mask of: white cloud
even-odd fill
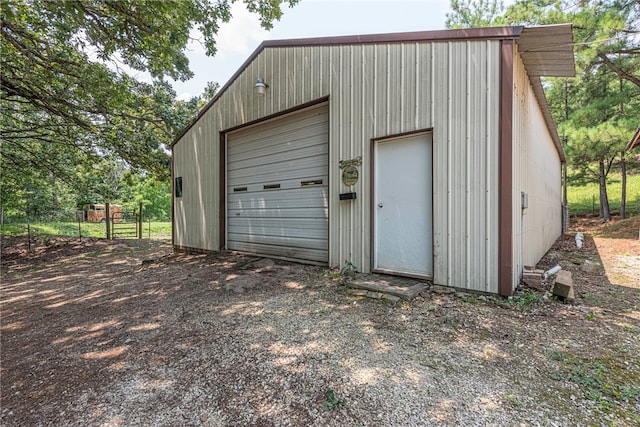
[[[231,11],[232,16],[229,22],[221,25],[217,38],[218,56],[222,58],[229,54],[238,53],[243,55],[247,55],[262,41],[269,38],[269,32],[262,28],[259,21],[258,15],[250,12],[246,8],[243,3],[239,2],[233,4]]]
[[[182,92],[175,98],[179,101],[187,101],[191,99],[192,97],[191,93],[187,92]]]

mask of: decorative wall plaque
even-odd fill
[[[357,156],[359,157],[353,159],[347,160],[340,160],[339,165],[340,169],[343,169],[349,166],[360,166],[361,164],[361,156]]]
[[[348,166],[343,169],[342,176],[342,181],[345,185],[350,186],[352,186],[356,184],[358,180],[359,174],[357,168],[354,166]]]
[[[359,173],[356,167],[361,165],[361,157],[359,156],[353,159],[347,160],[341,160],[339,163],[339,168],[343,170],[342,175],[342,183],[348,186],[352,186],[356,184],[359,177]]]

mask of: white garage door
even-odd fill
[[[328,109],[327,104],[227,134],[227,249],[328,263]]]

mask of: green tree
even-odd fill
[[[143,203],[144,216],[153,220],[162,221],[168,221],[171,217],[171,183],[165,180],[161,181],[154,176],[145,176],[138,174],[132,174],[126,179],[129,183],[127,200],[122,200],[123,205],[128,210],[138,209],[139,203]]]
[[[120,159],[128,168],[150,172],[164,178],[168,177],[170,161],[167,147],[171,140],[196,112],[201,102],[200,98],[186,102],[177,102],[173,91],[165,78],[184,80],[192,76],[184,51],[193,33],[198,31],[209,56],[216,53],[216,35],[220,24],[231,19],[231,0],[193,0],[165,1],[121,0],[115,1],[93,0],[58,1],[42,0],[3,0],[0,5],[0,136],[2,140],[0,162],[3,203],[31,176],[52,176],[72,187],[78,182],[78,164],[87,169],[99,164],[102,157]],[[269,28],[282,14],[282,0],[242,0],[249,10],[259,14],[262,26]],[[149,73],[154,83],[141,83],[122,70],[122,63],[134,70]],[[207,97],[216,89],[208,88]]]
[[[606,183],[610,168],[617,166],[617,157],[640,121],[640,2],[636,0],[588,0],[577,2],[562,0],[528,0],[518,1],[507,8],[502,16],[496,16],[498,2],[477,0],[468,2],[471,11],[459,12],[456,0],[452,0],[452,12],[448,17],[448,24],[459,26],[494,25],[529,25],[573,23],[576,59],[577,77],[573,79],[545,78],[545,91],[552,113],[566,144],[568,162],[571,168],[570,180],[593,179],[600,183],[600,212],[605,221],[610,219]]]
[[[637,56],[640,52],[640,47],[636,36],[640,31],[640,2],[636,0],[586,0],[581,2],[544,0],[525,0],[514,3],[505,13],[506,22],[522,25],[539,25],[565,23],[573,23],[577,66],[579,75],[583,73],[590,73],[603,66],[636,86],[640,86],[640,73],[637,67]]]
[[[506,25],[506,19],[503,15],[505,11],[503,0],[451,0],[450,3],[451,12],[446,14],[446,24],[447,28],[463,28],[484,27]]]
[[[573,143],[567,146],[567,154],[574,164],[574,170],[576,174],[589,177],[596,180],[599,184],[600,210],[600,215],[606,222],[611,219],[608,200],[607,183],[607,178],[614,162],[626,143],[625,139],[628,134],[625,130],[625,126],[615,121],[601,123],[596,126],[572,128],[568,136]]]

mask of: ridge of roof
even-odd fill
[[[391,33],[320,37],[273,40],[268,40],[263,42],[263,47],[315,46],[325,46],[359,44],[392,43],[435,41],[444,40],[479,39],[493,39],[518,38],[524,29],[524,26],[501,26],[499,27],[468,28]]]

